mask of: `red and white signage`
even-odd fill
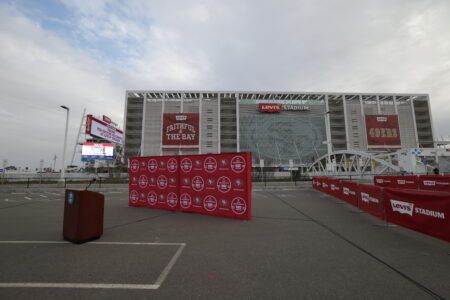
[[[104,139],[117,144],[123,144],[124,136],[122,131],[118,129],[104,121],[100,120],[96,118],[91,115],[87,115],[86,124],[86,128],[85,133],[99,138]]]
[[[129,205],[200,213],[210,215],[229,217],[247,220],[251,219],[251,169],[247,166],[251,166],[251,153],[235,153],[180,156],[142,157],[130,158],[130,192]]]
[[[259,103],[259,112],[266,113],[278,113],[284,111],[309,111],[311,107],[304,105],[289,104],[269,103]]]
[[[361,210],[365,211],[374,216],[380,219],[384,220],[385,218],[384,206],[383,197],[383,188],[381,187],[365,184],[359,184],[358,187],[359,196],[358,201],[358,206]]]
[[[386,149],[401,148],[401,144],[399,124],[397,115],[366,115],[365,118],[366,125],[367,139],[368,148],[377,149]]]
[[[418,189],[418,177],[414,175],[395,176],[379,175],[378,176],[374,176],[374,184],[377,186],[389,187],[394,188],[417,189]]]
[[[450,242],[450,209],[449,194],[441,192],[434,192],[410,190],[385,188],[385,202],[387,218],[388,222],[397,224],[421,232],[446,240]]]
[[[271,103],[259,103],[259,112],[266,113],[278,113],[282,111],[282,109],[281,104]]]
[[[450,176],[448,175],[444,176],[440,175],[419,175],[418,180],[419,186],[421,190],[439,191],[450,192]]]
[[[163,116],[162,143],[163,146],[170,148],[182,146],[186,146],[190,148],[198,147],[199,143],[199,113],[164,113]]]

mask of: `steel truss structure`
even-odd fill
[[[308,173],[312,176],[356,176],[362,177],[375,175],[399,173],[400,169],[397,158],[397,152],[383,153],[373,153],[375,154],[354,150],[341,150],[324,155],[315,161],[308,169]]]

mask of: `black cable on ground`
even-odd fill
[[[420,289],[429,294],[432,298],[442,300],[446,299],[425,286],[415,280],[380,258],[375,255],[344,236],[330,227],[319,221],[320,220],[315,219],[294,206],[282,198],[268,191],[266,192],[271,195],[303,216],[309,218],[313,222],[320,226],[331,233],[367,255],[372,258],[410,282]]]

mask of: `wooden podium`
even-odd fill
[[[98,238],[102,235],[103,231],[104,205],[104,195],[96,192],[84,190],[71,190],[67,189],[65,193],[63,232],[64,239],[75,243],[84,243]]]

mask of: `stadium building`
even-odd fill
[[[135,90],[126,92],[125,111],[125,157],[140,156],[217,153],[247,151],[253,152],[253,165],[258,166],[301,166],[312,162],[324,154],[340,150],[358,150],[369,152],[390,151],[405,148],[434,148],[432,121],[428,94],[327,93],[271,92],[177,91],[151,91]]]

